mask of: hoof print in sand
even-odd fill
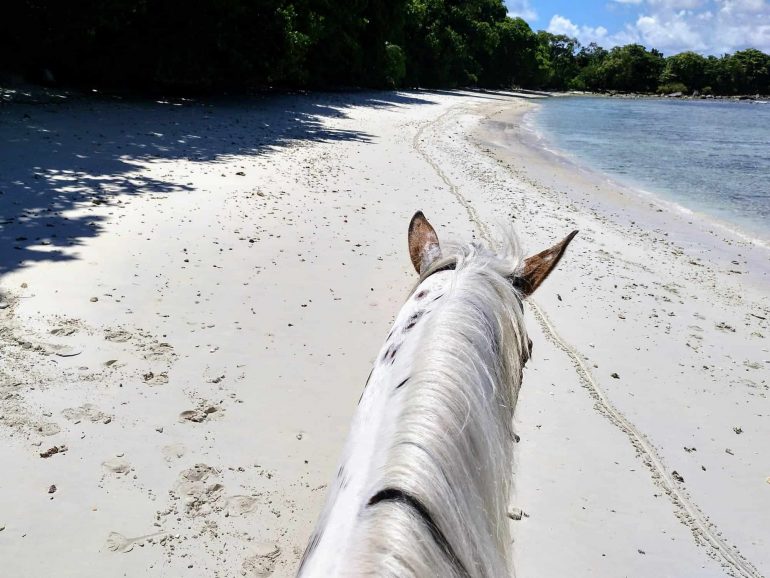
[[[156,374],[150,371],[150,372],[143,374],[143,378],[144,382],[150,385],[160,385],[167,384],[169,380],[167,372],[163,372]]]
[[[150,361],[160,361],[171,362],[176,356],[173,347],[168,343],[158,343],[156,342],[145,348],[145,352],[143,354],[144,359]]]
[[[257,546],[257,552],[251,556],[247,557],[242,564],[242,574],[250,578],[256,578],[269,576],[273,573],[276,563],[280,557],[281,553],[280,548],[276,545],[270,543]]]
[[[119,329],[106,329],[105,332],[105,340],[117,343],[123,343],[129,340],[133,337],[131,333],[127,331]]]
[[[207,403],[203,403],[197,408],[193,410],[188,410],[184,411],[179,414],[179,421],[184,422],[188,421],[198,423],[223,415],[223,410],[213,405]]]
[[[62,357],[72,357],[80,355],[82,352],[82,350],[70,346],[48,345],[47,347],[49,351],[57,356]]]
[[[44,436],[52,436],[58,434],[61,430],[60,426],[53,422],[46,422],[37,427],[37,432]]]
[[[174,490],[183,503],[185,512],[190,517],[206,516],[212,512],[223,510],[220,501],[225,487],[218,481],[219,471],[204,464],[196,464],[191,468],[183,471],[180,475]]]

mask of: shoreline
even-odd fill
[[[556,96],[564,97],[571,96],[578,96],[625,99],[672,99],[686,101],[697,101],[704,100],[709,101],[732,102],[744,102],[766,104],[770,101],[770,95],[757,94],[729,95],[693,95],[669,93],[669,94],[652,93],[616,92],[564,91],[556,91],[549,94]]]
[[[598,183],[515,139],[531,94],[414,91],[397,93],[311,94],[183,106],[102,102],[0,108],[2,130],[15,147],[0,163],[0,213],[3,217],[0,290],[9,299],[0,316],[0,462],[10,474],[0,479],[0,555],[10,576],[277,576],[292,576],[318,516],[366,376],[414,279],[406,248],[406,227],[414,210],[423,209],[442,239],[470,240],[513,225],[529,255],[579,228],[569,252],[526,309],[527,327],[534,346],[516,411],[515,486],[511,504],[529,515],[511,523],[517,576],[726,576],[770,576],[765,512],[770,511],[770,424],[770,295],[747,274],[730,274],[721,261],[745,245],[680,244],[666,232],[672,221],[610,183]],[[657,478],[643,452],[659,459]],[[705,525],[693,522],[688,511],[706,517]],[[737,550],[747,561],[729,561]]]
[[[667,198],[665,193],[643,189],[639,186],[623,182],[616,177],[593,167],[557,147],[536,131],[526,117],[534,113],[537,103],[525,109],[513,112],[493,111],[491,116],[481,122],[473,138],[487,148],[502,162],[532,165],[532,178],[564,191],[575,202],[596,212],[604,217],[618,219],[625,227],[641,223],[667,239],[690,249],[694,258],[712,260],[724,273],[744,275],[756,288],[765,288],[770,282],[770,244],[738,223],[725,220],[688,207],[675,200]],[[559,170],[550,175],[548,168],[555,165]],[[590,189],[591,195],[583,194]]]
[[[705,222],[705,226],[713,226],[721,229],[738,240],[750,243],[768,251],[768,257],[770,257],[770,237],[760,238],[760,232],[751,230],[744,224],[718,217],[699,210],[690,208],[680,202],[670,198],[670,193],[658,190],[650,190],[640,183],[634,183],[631,179],[625,180],[621,177],[591,166],[588,161],[583,160],[560,148],[536,129],[532,116],[537,113],[534,108],[523,114],[522,123],[523,127],[516,136],[523,143],[531,149],[552,155],[554,163],[567,163],[573,172],[585,173],[594,181],[607,181],[615,188],[627,193],[635,193],[641,202],[651,199],[654,205],[678,212],[682,219],[694,218]]]

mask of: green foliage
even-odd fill
[[[730,76],[732,86],[737,93],[746,94],[760,93],[765,94],[770,93],[770,56],[755,49],[739,51],[728,57],[729,63]]]
[[[398,45],[386,43],[386,60],[384,72],[386,83],[391,87],[397,87],[401,85],[406,75],[406,57],[402,49]]]
[[[576,56],[576,63],[579,70],[578,74],[568,81],[568,87],[573,90],[590,91],[595,91],[603,89],[603,83],[601,73],[601,66],[609,52],[595,43],[591,43],[586,47],[582,47],[578,52]]]
[[[770,56],[754,49],[749,49],[720,57],[710,56],[706,58],[703,83],[709,87],[714,94],[770,94]]]
[[[531,86],[537,75],[537,69],[534,58],[537,47],[537,38],[527,23],[522,18],[507,18],[496,24],[497,43],[494,49],[486,54],[481,62],[482,68],[481,83],[485,86],[509,88],[513,86]]]
[[[579,71],[576,56],[577,51],[580,46],[576,39],[570,38],[564,35],[554,35],[545,31],[541,31],[537,33],[538,44],[536,54],[538,69],[535,81],[539,88],[562,90],[567,88],[571,80],[576,77]]]
[[[484,74],[484,64],[494,68],[493,62],[500,57],[501,38],[511,31],[506,29],[506,10],[501,0],[408,0],[404,29],[404,45],[407,55],[407,84],[419,86],[449,86],[477,84]],[[496,82],[498,74],[490,70],[489,74]]]
[[[607,49],[594,44],[582,47],[576,39],[543,31],[534,32],[522,18],[510,18],[502,0],[312,0],[14,0],[5,6],[0,23],[0,71],[22,72],[34,80],[44,81],[52,75],[57,81],[72,84],[190,91],[279,87],[409,86],[446,87],[473,85],[508,88],[515,86],[531,88],[648,92],[673,87],[723,94],[770,94],[770,56],[752,48],[719,57],[686,52],[664,58],[660,52],[635,44]]]
[[[657,92],[660,94],[666,94],[679,93],[686,94],[688,91],[688,87],[681,82],[674,81],[672,82],[667,82],[658,86]]]
[[[659,77],[665,64],[663,56],[660,52],[654,49],[649,51],[643,46],[635,44],[613,48],[603,60],[597,71],[599,81],[604,89],[628,92],[652,92],[657,88]]]
[[[666,58],[665,66],[660,78],[662,84],[678,83],[685,86],[680,92],[692,92],[696,90],[700,90],[704,85],[706,81],[706,75],[707,59],[699,54],[692,52],[685,52]]]

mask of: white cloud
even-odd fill
[[[601,26],[596,27],[578,26],[573,23],[568,19],[557,14],[552,17],[548,26],[547,31],[553,34],[564,35],[577,38],[581,43],[586,44],[593,42],[602,42],[607,36],[608,30]]]
[[[505,0],[505,3],[508,9],[508,16],[513,17],[520,17],[529,22],[537,20],[537,13],[531,5],[529,0]]]
[[[557,14],[552,17],[546,30],[553,34],[563,34],[570,37],[577,38],[582,45],[586,45],[595,42],[606,48],[638,41],[638,34],[628,28],[611,35],[605,27],[601,26],[594,27],[586,26],[579,26],[570,21],[569,19]]]
[[[708,0],[647,0],[647,4],[658,7],[662,10],[670,11],[686,9],[694,9],[699,8],[704,5],[710,3]]]
[[[558,14],[552,17],[548,27],[549,32],[575,37],[583,44],[596,42],[608,48],[617,45],[639,42],[651,48],[658,48],[668,55],[691,49],[706,54],[719,54],[753,47],[770,54],[770,2],[766,0],[611,0],[616,4],[632,4],[636,13],[633,21],[629,21],[620,30],[610,31],[603,27],[573,22]]]
[[[636,28],[639,32],[642,40],[645,45],[672,52],[680,52],[686,50],[704,51],[708,48],[697,26],[693,27],[689,12],[682,11],[668,18],[658,15],[646,16],[640,16],[636,22]]]
[[[715,3],[721,6],[720,11],[726,14],[741,13],[757,13],[765,11],[767,8],[765,0],[722,0]]]

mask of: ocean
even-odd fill
[[[547,147],[579,164],[606,174],[625,185],[652,193],[685,209],[714,218],[766,244],[770,241],[770,104],[703,100],[609,98],[576,96],[544,99],[541,106],[526,117],[525,123]]]

